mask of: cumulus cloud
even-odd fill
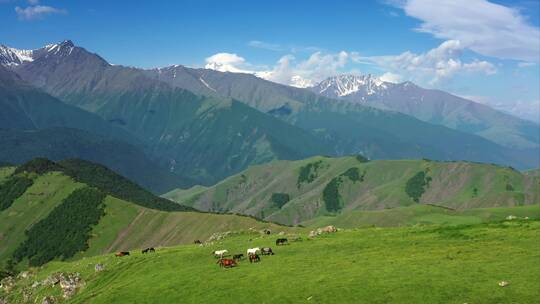
[[[223,72],[246,73],[251,73],[255,72],[249,69],[249,65],[244,58],[233,53],[218,53],[207,58],[205,68],[210,69],[217,70]]]
[[[340,74],[348,62],[350,57],[349,53],[343,51],[332,54],[324,54],[321,52],[315,52],[305,60],[298,60],[292,55],[288,55],[282,56],[272,68],[263,67],[257,66],[247,62],[244,58],[236,54],[226,53],[218,53],[207,58],[205,68],[226,72],[247,73],[255,74],[257,76],[274,82],[301,87],[311,86],[328,77]]]
[[[66,10],[42,5],[35,5],[24,8],[18,7],[20,6],[15,7],[15,12],[17,13],[19,20],[31,20],[40,19],[47,15],[56,14],[66,14],[67,12]]]
[[[389,72],[387,72],[385,73],[378,78],[383,81],[393,83],[399,83],[403,81],[403,77],[401,75]]]
[[[486,61],[481,61],[476,59],[470,62],[462,62],[461,58],[464,47],[459,40],[449,40],[440,44],[439,46],[424,53],[418,54],[407,51],[398,55],[379,56],[363,57],[357,54],[353,57],[353,61],[360,63],[371,63],[376,65],[383,69],[406,78],[421,82],[427,81],[431,84],[435,84],[441,81],[450,79],[459,73],[466,72],[472,72],[483,73],[487,75],[491,75],[497,72],[495,65]]]
[[[393,5],[402,8],[406,15],[419,19],[422,23],[416,29],[417,31],[431,34],[437,38],[448,40],[458,40],[466,47],[479,54],[502,59],[511,59],[532,62],[540,62],[540,29],[527,23],[526,17],[520,14],[519,10],[490,2],[485,0],[409,0],[405,1],[390,1]]]

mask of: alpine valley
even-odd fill
[[[67,40],[28,51],[0,44],[0,303],[369,303],[532,303],[539,298],[540,271],[536,241],[540,233],[540,125],[481,104],[440,90],[424,88],[412,82],[390,83],[374,75],[343,74],[295,87],[266,80],[253,74],[174,65],[158,68],[141,68],[112,64],[99,55]],[[266,256],[250,256],[245,249],[261,247]],[[226,254],[236,255],[236,261],[223,259]]]

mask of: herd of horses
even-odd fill
[[[218,259],[217,263],[221,267],[228,268],[237,266],[239,261],[245,258],[244,254],[241,253],[235,254],[230,258],[225,258],[226,256],[230,256],[228,250],[223,249],[213,251],[212,254]],[[268,247],[256,247],[247,249],[247,256],[251,264],[252,263],[256,263],[262,261],[259,255],[274,255],[272,248]],[[288,245],[288,239],[284,238],[278,238],[276,241],[276,246],[284,245]],[[130,256],[130,251],[121,251],[114,253],[116,257]],[[155,248],[149,247],[141,251],[142,254],[153,253],[155,252]],[[202,245],[202,243],[199,239],[194,241],[195,244]]]

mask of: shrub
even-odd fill
[[[93,225],[96,225],[104,214],[104,207],[102,202],[106,194],[94,188],[86,187],[74,191],[46,217],[31,227],[26,233],[27,238],[16,250],[13,255],[16,262],[20,262],[23,258],[28,258],[30,266],[37,266],[42,265],[56,258],[66,259],[74,256],[77,252],[86,250],[88,247],[88,242]]]
[[[420,198],[425,191],[425,187],[428,186],[432,178],[427,176],[424,171],[420,171],[412,177],[407,181],[405,190],[408,196],[412,198],[417,204]]]
[[[353,167],[354,168],[350,168],[346,171],[339,176],[341,176],[349,178],[350,180],[354,182],[359,181],[363,183],[366,172],[364,171],[360,176],[360,173],[359,168]]]
[[[364,156],[360,154],[357,154],[355,158],[361,163],[365,163],[369,162],[369,159]]]
[[[322,163],[322,161],[318,161],[316,162],[310,163],[306,165],[301,167],[299,173],[297,181],[297,185],[298,189],[300,187],[302,183],[310,183],[314,181],[317,177],[317,171],[320,167]]]
[[[326,210],[330,212],[336,212],[342,209],[341,197],[339,193],[339,187],[341,183],[341,177],[335,177],[327,184],[323,190],[323,200],[325,204]]]
[[[505,188],[507,192],[508,191],[514,191],[514,190],[513,186],[509,183],[507,183]]]
[[[286,203],[290,201],[290,197],[289,194],[285,193],[273,193],[271,197],[271,200],[278,208],[282,208]]]
[[[17,198],[18,198],[33,184],[33,180],[23,176],[11,176],[7,181],[0,185],[0,211],[9,208]]]

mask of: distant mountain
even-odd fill
[[[0,66],[0,147],[0,161],[18,164],[25,162],[36,157],[45,157],[55,160],[61,160],[67,158],[80,158],[104,164],[121,173],[157,193],[161,193],[179,186],[185,187],[195,184],[192,181],[169,172],[158,165],[147,157],[140,147],[142,143],[128,132],[103,119],[96,115],[66,104],[24,82],[14,73]]]
[[[173,66],[161,69],[145,70],[110,65],[100,57],[65,41],[49,55],[9,67],[24,79],[67,103],[95,113],[135,135],[144,143],[153,159],[177,173],[192,176],[206,184],[213,183],[250,165],[277,159],[298,159],[318,154],[345,155],[361,153],[371,158],[418,158],[425,157],[442,160],[458,160],[462,159],[511,165],[521,169],[540,166],[536,148],[519,150],[503,147],[477,136],[424,122],[403,114],[325,97],[304,89],[290,87],[266,81],[249,74],[225,73],[204,69],[192,69],[181,66]],[[203,98],[189,92],[210,97]]]
[[[523,174],[513,169],[494,165],[465,162],[440,162],[425,160],[379,160],[366,162],[364,158],[356,157],[330,158],[326,157],[316,157],[298,161],[279,161],[252,167],[209,188],[197,187],[193,189],[174,191],[163,196],[204,211],[205,210],[247,214],[286,224],[298,224],[315,218],[345,214],[360,210],[378,210],[422,204],[429,204],[451,209],[462,210],[474,208],[506,207],[536,204],[540,201],[539,178]]]
[[[410,82],[405,82],[397,84],[382,81],[377,77],[370,75],[359,76],[355,75],[341,75],[335,77],[331,77],[310,88],[314,92],[330,98],[337,98],[360,104],[367,105],[378,108],[397,111],[430,123],[441,125],[457,130],[478,135],[504,146],[518,148],[538,148],[540,144],[540,125],[526,121],[502,112],[497,111],[487,106],[438,90],[424,89]]]
[[[334,148],[332,155],[344,155],[361,153],[372,158],[418,158],[425,157],[442,160],[469,160],[513,165],[519,168],[530,168],[540,164],[538,156],[540,149],[532,144],[522,149],[498,146],[492,142],[463,130],[455,131],[430,121],[425,123],[393,111],[379,110],[362,103],[352,103],[347,100],[339,101],[336,96],[329,98],[303,89],[290,87],[267,81],[249,74],[222,72],[205,69],[194,69],[176,65],[169,67],[145,71],[153,78],[200,94],[234,98],[262,111],[316,134]],[[371,94],[386,91],[390,85],[372,77],[366,77],[364,85],[352,82],[338,87],[342,95],[356,90]],[[534,142],[534,125],[495,111],[486,107],[492,113],[523,124],[524,131]],[[405,88],[413,84],[404,82]]]
[[[318,154],[326,154],[331,151],[323,142],[308,132],[229,98],[202,97],[185,90],[173,87],[162,81],[150,79],[143,70],[110,65],[100,57],[79,47],[72,47],[70,43],[63,43],[58,46],[59,51],[13,68],[21,77],[67,103],[97,114],[111,124],[132,134],[144,144],[146,152],[159,164],[180,175],[192,177],[201,183],[210,184],[244,169],[249,165],[262,163],[277,159],[299,159]]]

